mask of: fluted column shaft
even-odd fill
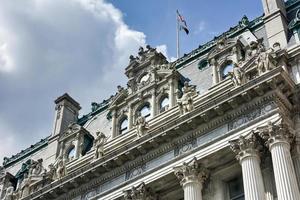
[[[246,200],[264,200],[265,198],[265,192],[262,175],[261,171],[259,158],[257,154],[253,151],[253,153],[246,156],[245,158],[241,159],[240,163],[242,167],[243,180],[245,197]]]
[[[274,172],[276,187],[278,196],[278,200],[299,200],[300,196],[294,168],[290,152],[290,145],[287,141],[279,140],[275,140],[272,145],[271,143],[270,145],[270,149],[272,157]]]
[[[277,190],[278,200],[300,200],[300,195],[295,172],[290,151],[290,144],[294,139],[294,135],[289,132],[287,125],[282,122],[278,125],[274,125],[270,121],[267,126],[260,132],[261,137],[266,140],[266,144],[270,150],[273,163],[273,167],[275,180],[276,190]]]
[[[202,183],[198,180],[194,178],[190,177],[190,180],[186,181],[182,186],[184,191],[184,200],[202,200],[202,192],[201,194],[202,188]]]
[[[242,167],[243,183],[244,186],[245,200],[265,200],[265,192],[260,164],[259,151],[257,150],[258,146],[255,135],[252,132],[249,136],[245,137],[241,136],[239,139],[230,142],[232,150],[237,154],[236,158],[239,160]]]

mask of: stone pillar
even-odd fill
[[[207,179],[208,175],[208,170],[202,167],[195,157],[193,160],[188,163],[183,163],[183,165],[178,167],[174,167],[175,174],[180,181],[181,186],[183,187],[184,193],[184,200],[202,200],[202,194],[203,182]]]
[[[288,30],[286,18],[286,10],[284,0],[262,0],[264,12],[265,14],[263,20],[264,18],[264,23],[268,41],[270,48],[271,46],[272,48],[275,43],[279,43],[282,48],[285,48],[287,45],[287,40]]]
[[[128,106],[128,130],[130,130],[132,128],[133,124],[133,119],[132,106],[130,103]]]
[[[212,59],[210,62],[211,67],[212,65],[213,80],[213,85],[215,85],[220,81],[217,67],[217,63],[215,59]]]
[[[297,136],[295,139],[295,142],[294,146],[293,153],[292,157],[295,170],[297,181],[299,189],[300,191],[300,136],[298,135]],[[298,134],[300,134],[298,131],[297,134]]]
[[[154,118],[156,115],[157,102],[156,101],[156,92],[155,89],[152,93],[151,102],[151,118]]]
[[[175,100],[176,102],[175,97],[175,92],[174,81],[175,80],[171,79],[169,81],[169,92],[168,96],[169,100],[169,108],[171,108],[175,106]]]
[[[80,150],[80,140],[78,136],[76,136],[76,139],[74,147],[75,145],[75,154],[74,158],[76,159],[79,158]]]
[[[293,135],[289,131],[287,127],[282,122],[278,125],[274,125],[270,123],[260,131],[261,137],[266,140],[266,144],[269,149],[271,153],[273,164],[276,188],[277,190],[278,200],[300,200],[300,195],[295,172],[291,156],[290,149],[290,144],[293,139]]]
[[[117,126],[116,121],[116,110],[113,110],[112,113],[112,138],[116,137],[117,135],[117,130],[116,132],[117,127],[115,126]]]
[[[245,197],[245,200],[265,200],[265,192],[260,164],[260,162],[257,139],[253,132],[247,137],[240,136],[240,138],[236,140],[230,142],[231,148],[236,154],[236,157],[239,161],[242,167],[243,181]]]

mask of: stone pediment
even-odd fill
[[[150,66],[157,65],[167,64],[168,62],[166,58],[162,53],[158,52],[157,51],[155,48],[150,47],[150,45],[147,45],[145,51],[143,47],[140,47],[139,49],[138,56],[134,57],[132,54],[130,57],[130,62],[128,66],[125,68],[126,72],[125,73],[129,79],[133,77],[137,74],[142,70],[146,68],[149,68]]]
[[[68,128],[62,133],[60,137],[60,141],[64,140],[70,137],[79,134],[77,133],[84,131],[82,132],[87,132],[83,127],[78,124],[74,123],[70,123],[72,124],[69,124]]]
[[[240,41],[235,39],[230,38],[226,38],[225,37],[221,38],[217,41],[216,46],[212,49],[208,55],[208,57],[209,59],[214,57],[218,56],[218,57],[229,51],[234,47],[236,46],[240,46],[242,45]]]
[[[128,91],[122,87],[120,86],[118,86],[118,90],[117,94],[113,97],[110,103],[110,104],[109,108],[113,107],[123,102],[124,102],[124,101],[128,96]]]

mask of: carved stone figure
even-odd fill
[[[66,175],[66,171],[64,159],[63,159],[61,155],[58,159],[57,163],[56,172],[56,178],[59,179],[60,179]]]
[[[271,60],[270,55],[270,53],[266,52],[268,51],[265,51],[264,47],[260,45],[258,50],[259,54],[256,60],[257,67],[258,71],[259,76],[260,75],[271,70],[272,68],[272,64],[270,58]]]
[[[56,180],[56,169],[54,165],[52,164],[51,163],[48,167],[49,171],[46,173],[46,177],[52,181]]]
[[[197,95],[196,94],[195,86],[190,86],[187,81],[186,83],[185,81],[184,86],[182,89],[183,94],[181,98],[177,100],[178,106],[179,104],[179,109],[181,114],[184,114],[193,110],[194,106],[193,105],[193,96]]]
[[[4,194],[3,200],[14,200],[15,199],[14,196],[14,188],[11,182],[9,182],[9,184],[7,188],[6,189],[5,196]]]
[[[44,170],[43,166],[42,165],[43,159],[39,159],[38,161],[33,161],[29,168],[29,176],[36,176],[41,175]]]
[[[29,189],[30,183],[30,176],[29,178],[27,174],[24,174],[24,177],[22,182],[21,183],[20,192],[21,190],[21,196],[22,198],[28,196],[30,193],[30,187]]]
[[[136,123],[137,133],[138,137],[142,137],[146,132],[149,127],[148,128],[148,123],[146,122],[145,117],[140,114],[142,113],[139,113],[137,118]]]
[[[100,132],[96,132],[97,137],[96,138],[94,141],[94,145],[95,149],[94,159],[98,159],[103,157],[104,155],[104,144],[106,143],[107,139],[107,137],[103,134],[105,133]]]
[[[232,78],[232,80],[235,86],[240,86],[243,82],[244,77],[244,73],[240,67],[235,63],[234,62],[233,68],[233,72],[229,72],[229,73]]]

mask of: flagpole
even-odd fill
[[[176,13],[176,19],[177,23],[176,24],[177,28],[176,26],[177,34],[177,58],[178,60],[180,56],[179,43],[179,25],[178,14],[178,10]]]

